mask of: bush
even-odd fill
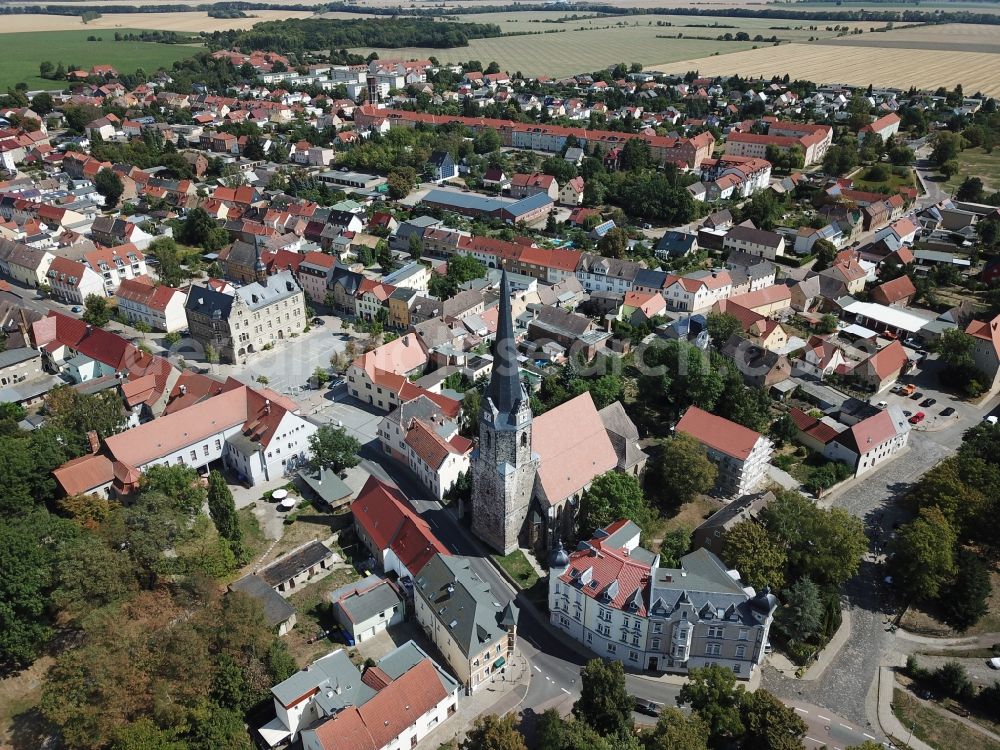
[[[884,164],[874,164],[866,172],[864,176],[865,181],[880,182],[887,180],[889,177],[889,170]]]
[[[965,669],[961,664],[955,661],[949,661],[933,673],[931,677],[931,682],[944,696],[959,700],[969,700],[974,694],[974,689]]]

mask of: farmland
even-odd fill
[[[191,56],[197,50],[191,46],[136,42],[115,42],[111,31],[88,29],[78,31],[53,31],[7,34],[3,36],[4,61],[0,68],[0,91],[21,82],[27,83],[29,90],[62,88],[65,84],[38,77],[38,63],[48,60],[55,64],[62,62],[88,68],[95,64],[109,64],[122,71],[132,71],[140,67],[149,72],[172,65],[174,61]],[[91,42],[86,41],[88,34],[103,37],[103,41]],[[138,29],[120,29],[124,32],[139,31]]]
[[[108,14],[83,25],[79,16],[49,15],[9,15],[3,17],[3,34],[12,33],[75,30],[87,30],[90,34],[104,29],[121,30],[125,29],[166,30],[193,33],[232,29],[246,29],[257,23],[264,21],[309,17],[310,13],[303,11],[255,10],[254,17],[231,19],[210,18],[206,12],[148,13]]]
[[[1000,58],[997,54],[938,50],[920,51],[869,46],[861,47],[843,47],[833,50],[827,44],[792,44],[717,56],[667,61],[648,67],[665,72],[683,73],[689,70],[697,70],[703,75],[739,74],[749,76],[789,75],[816,81],[863,85],[873,84],[907,88],[911,86],[926,89],[934,89],[940,86],[951,87],[960,82],[969,93],[979,90],[994,96],[1000,94],[1000,79],[997,75]]]

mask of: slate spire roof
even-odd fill
[[[505,270],[501,278],[500,301],[496,339],[494,347],[494,358],[489,389],[489,395],[495,408],[502,414],[512,414],[522,400],[527,400],[527,395],[520,381],[510,299],[510,284]]]

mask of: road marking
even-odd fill
[[[809,712],[803,709],[796,707],[793,709],[798,712],[800,712],[804,714],[808,714]]]
[[[568,690],[564,688],[560,688],[565,694],[569,695],[572,694]]]
[[[813,742],[824,744],[826,743],[821,743],[821,741],[811,737],[807,736],[806,735],[805,739]]]
[[[846,729],[850,730],[851,728],[850,726],[843,723],[840,723],[840,726]]]
[[[872,740],[876,740],[877,739],[873,736],[869,734],[865,733],[863,733],[863,736],[867,738]]]
[[[545,679],[550,682],[552,682],[552,678],[546,675]]]
[[[536,665],[533,665],[533,667],[537,672],[541,673],[541,672],[540,668]]]
[[[830,721],[829,717],[817,714],[818,718],[825,721]]]

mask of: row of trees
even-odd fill
[[[916,516],[912,521],[901,527],[890,548],[890,564],[894,585],[905,607],[917,605],[927,609],[955,628],[963,630],[973,625],[985,614],[990,593],[989,562],[997,560],[998,548],[991,523],[1000,509],[1000,497],[995,490],[1000,484],[1000,458],[996,451],[1000,434],[1000,426],[983,423],[969,430],[957,455],[949,457],[922,476],[905,500]]]
[[[747,693],[731,671],[715,666],[691,670],[689,682],[681,690],[677,704],[691,708],[689,714],[673,707],[664,707],[655,727],[648,731],[636,732],[632,716],[633,698],[627,693],[622,664],[594,659],[581,671],[581,696],[573,707],[571,717],[564,719],[552,708],[538,718],[532,747],[538,750],[716,750],[735,747],[775,750],[796,750],[803,748],[807,726],[795,712],[763,688]],[[478,718],[461,745],[461,750],[528,750],[528,745],[518,729],[514,715],[503,717],[489,715]],[[872,741],[853,750],[872,750],[881,747]]]

